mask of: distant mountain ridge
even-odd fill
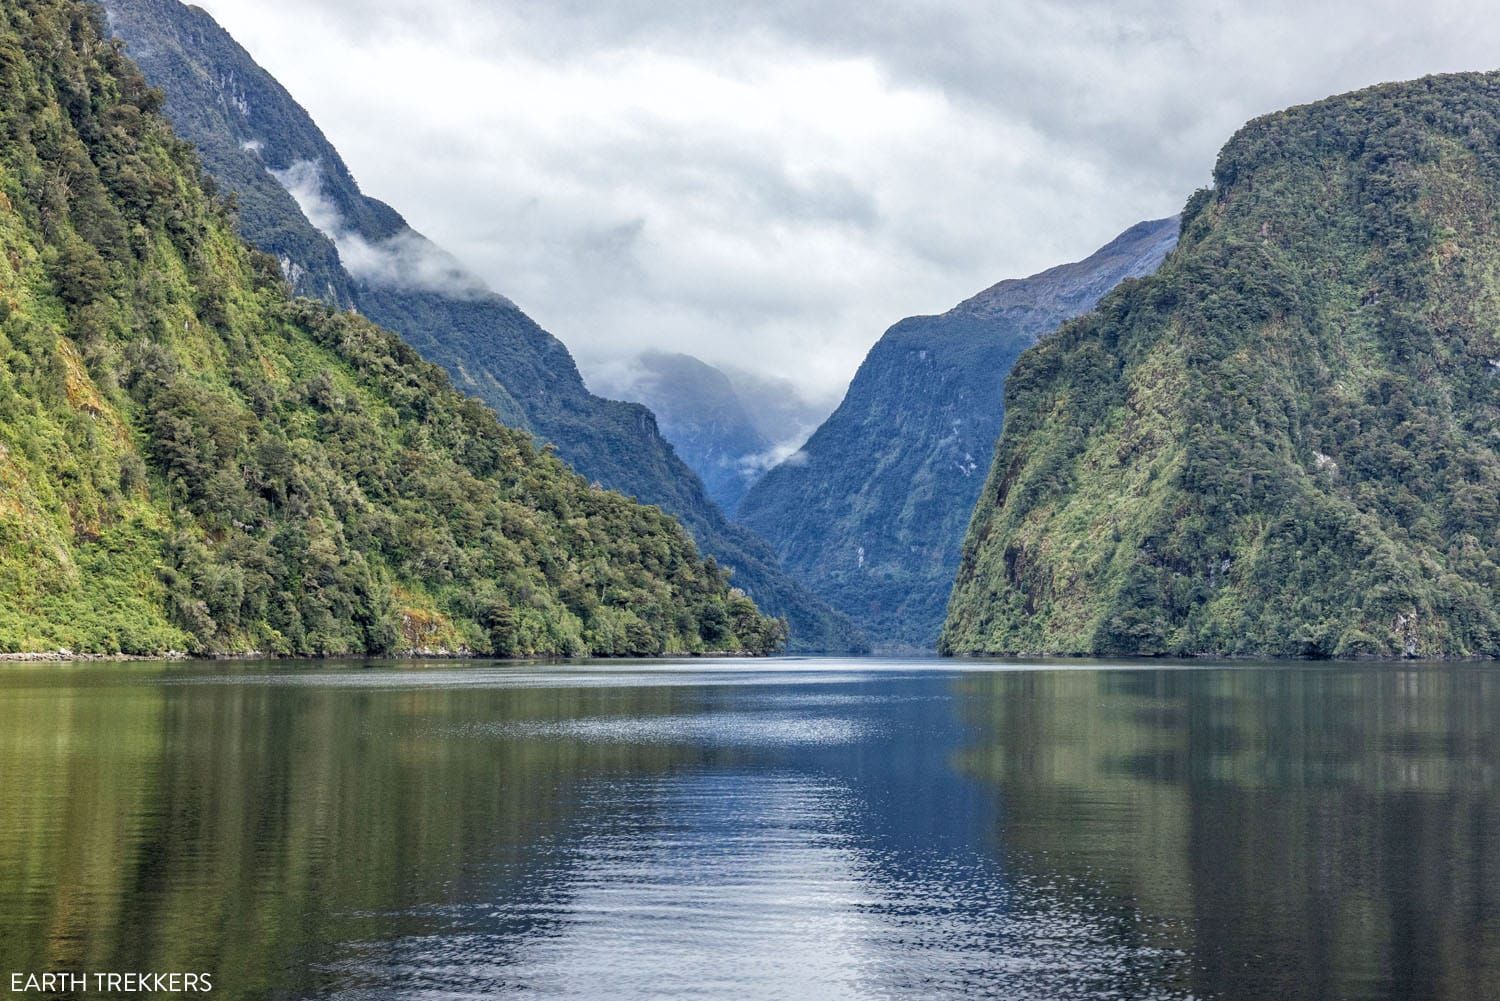
[[[1018,335],[1036,337],[1052,331],[1062,322],[1084,314],[1124,280],[1152,274],[1178,242],[1179,218],[1175,216],[1164,219],[1140,222],[1130,227],[1084,260],[1054,266],[1028,278],[1004,280],[958,304],[939,318],[971,317],[976,320],[1007,322]]]
[[[1421,658],[1500,657],[1500,147],[1500,73],[1467,73],[1382,85],[1257,118],[1240,129],[1220,151],[1211,187],[1194,194],[1183,211],[1181,244],[1156,274],[1125,286],[1022,356],[1007,382],[1004,430],[968,534],[942,637],[943,650],[955,653]]]
[[[1061,265],[1025,279],[1002,281],[938,316],[907,317],[889,329],[863,361],[841,405],[797,453],[758,480],[740,503],[738,518],[769,541],[790,573],[852,618],[880,649],[934,650],[962,542],[1002,420],[1002,385],[1014,360],[1039,337],[1088,310],[1121,281],[1152,273],[1176,243],[1178,224],[1174,218],[1136,224],[1084,261]]]
[[[771,443],[775,452],[790,451],[800,446],[831,412],[833,403],[804,395],[803,389],[787,377],[719,363],[718,367],[729,379],[761,436]],[[768,461],[761,471],[775,464]]]
[[[731,517],[751,484],[787,450],[786,437],[811,430],[806,415],[812,408],[790,382],[723,369],[686,354],[652,351],[638,355],[628,370],[598,385],[606,395],[637,401],[649,407],[656,416],[661,431],[685,462],[699,474],[713,500]]]
[[[663,509],[683,521],[705,554],[714,557],[767,612],[789,619],[792,649],[844,651],[863,648],[863,640],[847,619],[781,572],[769,547],[751,532],[730,522],[707,495],[701,482],[661,436],[652,413],[642,406],[602,399],[589,393],[568,350],[507,299],[492,292],[409,226],[393,208],[362,194],[339,155],[296,101],[202,10],[170,0],[103,0],[110,26],[150,81],[166,93],[165,111],[179,133],[197,146],[211,177],[237,197],[242,232],[252,244],[276,256],[297,292],[353,308],[399,334],[427,359],[446,369],[457,387],[486,401],[505,421],[555,445],[560,456],[586,477]]]

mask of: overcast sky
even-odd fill
[[[1247,117],[1380,81],[1500,65],[1500,17],[1482,4],[1160,0],[962,3],[949,0],[789,0],[758,5],[656,0],[593,3],[559,0],[198,0],[312,113],[368,193],[385,200],[560,337],[593,375],[649,346],[790,377],[807,391],[835,402],[864,353],[885,328],[905,315],[941,311],[994,282],[1082,257],[1137,220],[1171,215],[1208,178],[1217,149]]]

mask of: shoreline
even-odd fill
[[[64,648],[50,651],[0,652],[0,663],[65,663],[159,661],[302,661],[313,662],[339,660],[414,661],[428,660],[534,662],[565,662],[575,660],[613,660],[632,661],[671,658],[734,658],[751,659],[787,655],[783,653],[765,655],[736,651],[664,652],[656,654],[614,657],[593,655],[575,656],[556,654],[542,654],[520,657],[500,657],[463,651],[433,650],[408,650],[382,654],[349,653],[323,656],[311,655],[287,655],[256,651],[229,653],[193,654],[176,650],[157,653],[100,653],[78,652]]]
[[[414,649],[381,654],[287,655],[256,651],[196,654],[176,650],[156,653],[90,653],[62,649],[47,651],[0,652],[0,664],[83,663],[120,663],[150,661],[244,661],[313,662],[357,660],[376,661],[492,661],[518,663],[563,663],[582,660],[639,661],[665,659],[764,659],[778,657],[836,656],[853,658],[917,657],[950,662],[956,665],[987,661],[1044,665],[1075,666],[1091,661],[1126,663],[1134,665],[1169,664],[1209,665],[1217,662],[1233,667],[1247,664],[1305,666],[1327,663],[1382,663],[1408,666],[1462,664],[1498,664],[1500,657],[1474,656],[1381,657],[1367,656],[1336,658],[1278,657],[1203,654],[1170,656],[1078,654],[994,654],[990,653],[928,654],[796,654],[786,651],[770,654],[756,654],[739,651],[668,652],[644,655],[620,656],[541,654],[518,657],[501,657],[464,651]]]

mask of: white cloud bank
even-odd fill
[[[991,3],[840,0],[729,5],[630,0],[608,5],[571,0],[199,0],[313,113],[365,186],[565,340],[587,371],[648,347],[689,352],[709,361],[792,378],[809,394],[836,398],[874,338],[901,316],[942,310],[996,281],[1084,256],[1133,222],[1176,212],[1193,188],[1207,182],[1217,148],[1248,117],[1383,80],[1500,62],[1500,13],[1479,4],[1185,0],[1001,0]]]

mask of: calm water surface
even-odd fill
[[[0,665],[0,977],[15,971],[210,971],[220,998],[1277,998],[1500,999],[1500,670],[1475,666],[1065,667],[886,661],[791,660],[557,665]]]

